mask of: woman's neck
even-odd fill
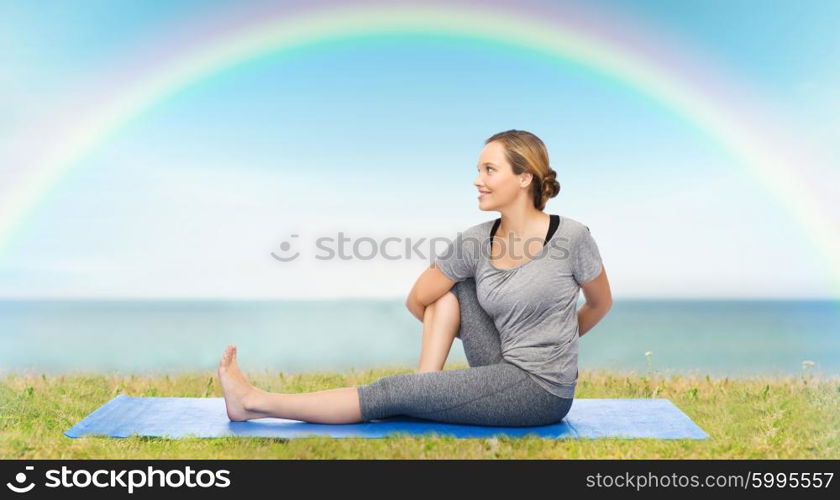
[[[550,217],[547,213],[532,208],[528,210],[516,209],[505,210],[501,212],[501,221],[497,232],[497,236],[506,237],[512,234],[513,236],[522,237],[533,234],[541,234],[545,233],[545,229],[550,223]]]

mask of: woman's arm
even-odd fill
[[[582,336],[590,330],[605,316],[612,306],[612,301],[611,292],[605,268],[603,266],[601,273],[595,278],[588,282],[581,285],[586,302],[577,312],[579,328],[579,336]]]
[[[419,321],[423,322],[426,307],[436,301],[452,288],[455,283],[443,273],[433,264],[423,272],[417,280],[410,291],[405,304],[408,309]]]
[[[427,306],[420,303],[410,295],[409,296],[406,302],[406,306],[411,314],[415,317],[422,322],[425,314],[425,310]]]

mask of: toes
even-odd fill
[[[229,364],[231,360],[231,348],[229,345],[225,350],[222,356],[221,362],[224,366],[225,365]]]
[[[232,345],[228,345],[225,350],[221,358],[220,365],[225,367],[229,367],[231,365],[236,363],[236,346]]]

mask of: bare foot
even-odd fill
[[[230,421],[242,421],[266,416],[265,414],[247,409],[254,398],[258,396],[259,390],[249,383],[238,366],[236,358],[236,346],[228,345],[225,350],[218,368],[218,374],[223,390],[227,413]]]

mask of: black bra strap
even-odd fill
[[[550,217],[551,217],[549,229],[546,237],[544,245],[547,244],[557,229],[559,225],[559,215],[551,214]]]
[[[501,220],[501,218],[497,218],[494,223],[491,229],[490,233],[491,241],[494,236],[500,224]]]
[[[554,214],[550,214],[550,223],[544,243],[545,246],[556,231],[559,226],[560,219],[558,215]],[[490,234],[491,243],[492,245],[492,240],[501,222],[501,218],[497,218],[494,223],[491,229]]]

